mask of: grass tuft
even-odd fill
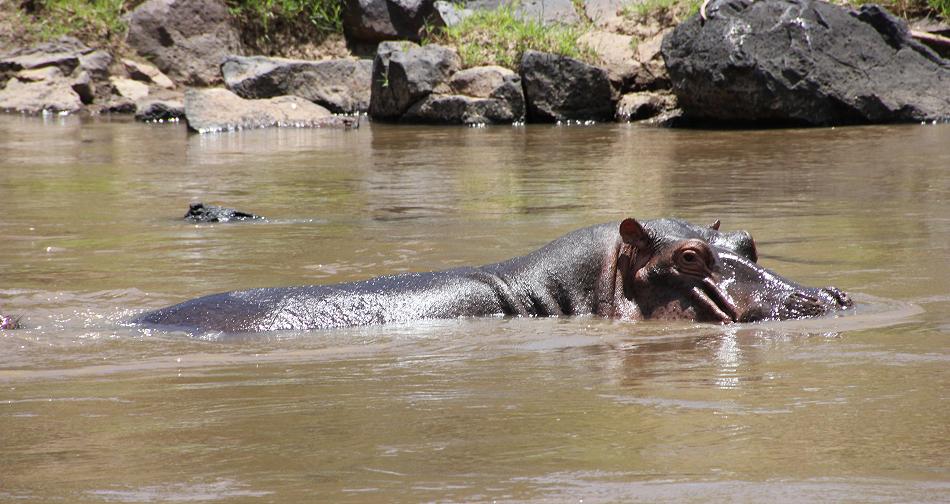
[[[547,52],[591,62],[596,61],[596,55],[590,48],[579,42],[579,38],[586,32],[585,28],[561,25],[543,25],[540,21],[519,19],[509,4],[494,10],[478,10],[453,27],[445,27],[431,35],[431,41],[457,47],[464,68],[486,65],[497,65],[516,70],[525,51],[532,50]]]

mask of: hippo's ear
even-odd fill
[[[710,225],[709,228],[713,230],[717,231],[720,229],[720,225],[721,223],[719,219],[718,219]]]
[[[639,251],[648,251],[651,247],[650,245],[651,241],[649,235],[639,222],[632,218],[626,218],[620,223],[619,232],[624,243],[631,245]]]

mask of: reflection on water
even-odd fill
[[[0,332],[0,499],[45,502],[241,501],[246,502],[513,501],[946,501],[950,496],[949,372],[950,238],[950,130],[946,125],[725,132],[645,129],[633,126],[488,128],[364,127],[357,131],[270,130],[220,135],[188,135],[182,125],[142,125],[121,120],[0,116],[1,313],[23,314],[24,330]],[[491,262],[526,253],[574,228],[629,216],[644,218],[669,215],[753,232],[764,265],[806,284],[839,286],[855,295],[857,309],[840,317],[731,326],[617,322],[593,318],[452,320],[389,327],[200,338],[139,329],[126,324],[135,313],[203,294],[246,287],[346,281],[377,275]],[[266,223],[193,225],[179,221],[191,201],[219,203],[268,216]]]

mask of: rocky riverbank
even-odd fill
[[[937,22],[924,31],[874,5],[853,9],[811,0],[712,0],[690,17],[684,12],[631,16],[620,0],[541,0],[504,5],[497,0],[473,0],[463,5],[438,1],[346,0],[342,24],[351,47],[373,56],[298,61],[250,54],[222,0],[148,0],[127,14],[126,56],[66,36],[40,45],[0,49],[0,110],[23,113],[131,113],[146,121],[185,119],[193,131],[206,132],[265,127],[355,127],[359,122],[346,117],[365,113],[374,121],[445,124],[491,124],[649,120],[659,124],[718,123],[819,125],[948,120],[950,116],[950,61],[945,59],[950,28]],[[440,27],[453,27],[477,12],[513,8],[515,17],[550,27],[572,24],[584,28],[580,40],[588,57],[574,57],[526,49],[509,68],[497,65],[466,66],[458,48],[431,42]]]

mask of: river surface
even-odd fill
[[[950,124],[750,131],[675,131],[626,125],[459,128],[365,125],[357,131],[276,130],[197,136],[178,124],[149,125],[114,119],[31,118],[0,115],[0,312],[22,315],[23,330],[0,332],[0,502],[797,502],[949,502],[950,487]],[[589,317],[464,319],[343,330],[203,337],[131,327],[134,314],[205,294],[242,288],[350,281],[379,275],[489,263],[526,253],[575,228],[625,218],[672,216],[754,233],[763,265],[808,285],[835,285],[851,293],[858,307],[846,315],[802,321],[721,326],[680,323],[626,323]],[[270,217],[267,222],[193,225],[180,220],[192,201],[222,204]]]

